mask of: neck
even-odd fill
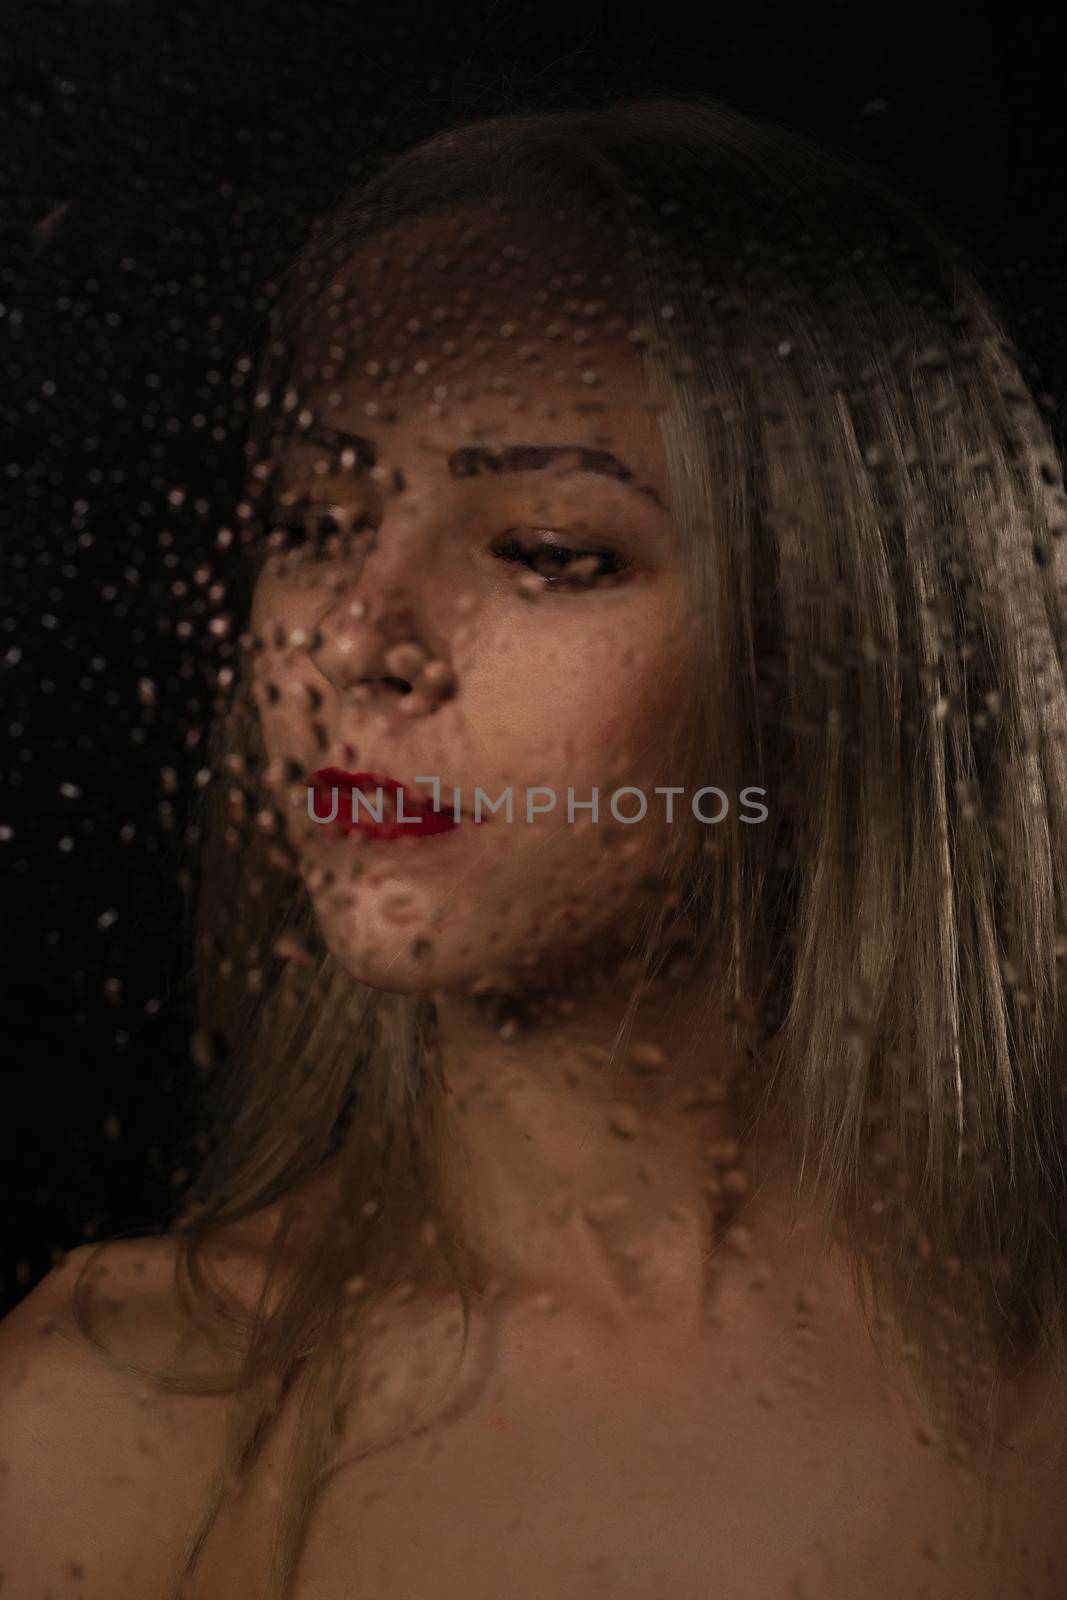
[[[503,1025],[484,1003],[450,996],[437,998],[438,1042],[447,1100],[462,1145],[456,1173],[471,1239],[501,1283],[520,1292],[539,1292],[620,1326],[653,1321],[695,1331],[704,1325],[732,1230],[749,1241],[757,1208],[752,1160],[738,1148],[740,1132],[728,1085],[744,1064],[731,1049],[723,1020],[707,1016],[707,996],[677,986],[649,991],[640,1001],[628,1045],[614,1050],[630,992],[603,990]],[[760,1217],[770,1256],[780,1249],[786,1221],[763,1182]]]

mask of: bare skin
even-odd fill
[[[514,1304],[476,1350],[456,1387],[475,1396],[458,1415],[437,1418],[423,1399],[455,1338],[455,1320],[396,1327],[371,1360],[381,1385],[369,1417],[345,1438],[346,1451],[379,1450],[341,1470],[322,1499],[319,1524],[300,1569],[299,1600],[333,1600],[350,1591],[413,1596],[590,1595],[753,1596],[869,1597],[1052,1596],[1062,1593],[1065,1555],[1060,1515],[1062,1484],[1003,1455],[985,1476],[948,1458],[887,1383],[834,1272],[812,1273],[802,1306],[765,1291],[761,1272],[738,1266],[720,1292],[721,1326],[705,1340],[615,1341],[582,1318],[546,1309],[536,1298]],[[204,1572],[203,1600],[224,1596],[264,1543],[285,1431],[242,1512],[214,1546]],[[381,1445],[392,1425],[401,1442]]]
[[[619,957],[648,900],[647,876],[669,844],[688,849],[693,827],[668,827],[654,808],[641,826],[580,829],[553,813],[526,824],[465,828],[437,843],[329,842],[306,816],[305,789],[285,772],[332,764],[498,792],[509,783],[588,791],[674,784],[696,662],[664,445],[642,370],[609,306],[549,339],[532,291],[551,271],[537,254],[509,278],[458,376],[427,318],[445,294],[437,280],[409,288],[356,374],[319,385],[334,427],[374,439],[376,468],[359,476],[306,440],[277,463],[283,484],[373,522],[373,537],[333,546],[324,561],[290,554],[268,562],[256,590],[251,627],[261,641],[258,700],[273,778],[326,944],[350,973],[377,988],[435,999],[458,1185],[474,1241],[493,1272],[462,1367],[455,1303],[389,1304],[369,1342],[367,1403],[349,1418],[338,1469],[316,1511],[295,1600],[360,1597],[670,1600],[898,1600],[902,1597],[1052,1600],[1067,1591],[1061,1398],[1037,1370],[1009,1391],[999,1446],[983,1464],[953,1454],[877,1355],[838,1254],[807,1215],[792,1226],[790,1171],[774,1129],[743,1151],[725,1084],[738,1067],[698,975],[684,973],[643,1002],[629,1058],[606,1064],[633,981]],[[223,1400],[155,1399],[150,1386],[113,1377],[69,1322],[70,1270],[54,1276],[5,1326],[8,1385],[22,1397],[5,1453],[26,1481],[6,1595],[159,1596],[222,1444]],[[188,1600],[258,1596],[298,1391],[243,1492],[212,1533]],[[127,1354],[165,1354],[182,1332],[172,1286],[173,1240],[101,1251],[99,1289],[122,1309]],[[540,591],[495,552],[514,529],[568,546],[621,552],[627,577],[577,592]],[[217,1269],[251,1307],[280,1212],[276,1206],[226,1231],[213,1250]],[[536,979],[566,1005],[501,1038],[478,995],[483,989],[523,996]],[[568,446],[558,469],[465,474],[462,451],[482,446]],[[62,1531],[78,1577],[44,1554],[56,1492],[72,1506]],[[633,471],[631,481],[581,469],[582,451],[609,452]],[[291,1249],[315,1232],[330,1185],[324,1175]],[[391,354],[407,348],[403,369],[384,380]],[[573,292],[595,304],[595,282]]]
[[[467,1355],[459,1368],[459,1317],[455,1304],[386,1307],[364,1352],[368,1398],[340,1438],[342,1464],[324,1491],[298,1573],[295,1600],[337,1600],[354,1593],[436,1597],[649,1596],[896,1600],[902,1593],[934,1600],[1054,1600],[1065,1585],[1063,1404],[1042,1374],[1013,1386],[1001,1443],[984,1464],[955,1455],[880,1365],[839,1265],[800,1224],[789,1256],[762,1227],[761,1205],[742,1204],[741,1240],[722,1246],[702,1335],[663,1323],[656,1339],[530,1288],[499,1293],[477,1308]],[[122,1593],[163,1600],[171,1564],[208,1484],[223,1439],[224,1401],[161,1397],[146,1384],[116,1377],[84,1344],[69,1318],[69,1287],[87,1252],[78,1252],[3,1324],[0,1352],[7,1399],[3,1455],[19,1462],[18,1518],[3,1529],[8,1593],[96,1598]],[[259,1596],[298,1391],[243,1491],[213,1530],[188,1593],[191,1600]],[[121,1353],[153,1362],[171,1349],[183,1325],[173,1298],[173,1251],[169,1242],[107,1244],[89,1268],[97,1295],[123,1309],[107,1328]],[[279,1206],[233,1228],[216,1242],[213,1267],[249,1304],[256,1298]],[[323,1197],[308,1194],[293,1249],[314,1229]]]

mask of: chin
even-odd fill
[[[374,926],[377,919],[364,918],[357,934],[354,929],[320,924],[322,936],[333,957],[354,980],[382,992],[424,998],[444,992],[470,992],[478,962],[478,951],[465,953],[456,947],[452,934],[432,933],[428,928],[415,924],[401,928],[382,920],[380,927]]]
[[[641,921],[638,906],[612,903],[613,918],[604,924],[604,907],[612,901],[607,893],[597,908],[546,904],[519,919],[513,910],[483,909],[481,914],[463,916],[397,883],[386,898],[364,893],[361,901],[319,908],[319,930],[333,957],[355,980],[383,992],[426,998],[446,994],[458,997],[539,995],[549,990],[563,996],[586,987],[605,969],[617,971],[630,952]]]
[[[358,937],[341,929],[324,928],[320,929],[330,953],[342,968],[356,981],[383,992],[415,996],[429,994],[435,986],[434,964],[422,954],[423,940],[417,930],[400,936],[393,930],[390,936],[375,940],[363,930]]]

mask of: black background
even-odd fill
[[[1033,383],[1062,412],[1067,379],[1061,154],[1065,26],[1035,6],[949,16],[751,3],[696,12],[681,4],[552,6],[461,0],[439,7],[337,0],[7,0],[0,23],[2,440],[0,694],[5,1243],[0,1259],[0,1312],[22,1297],[63,1250],[89,1239],[160,1225],[168,1210],[183,1101],[193,1074],[177,842],[196,779],[214,679],[230,645],[208,626],[226,608],[205,593],[215,536],[240,496],[245,394],[235,364],[255,348],[264,284],[291,256],[310,221],[380,153],[398,150],[448,123],[524,106],[705,91],[858,155],[930,210],[974,255],[1029,363]]]

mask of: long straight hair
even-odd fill
[[[513,208],[559,229],[594,212],[614,220],[663,436],[700,644],[689,768],[766,787],[772,815],[762,828],[727,817],[679,886],[712,1010],[726,1016],[745,1071],[733,1085],[749,1134],[772,1114],[788,1130],[798,1189],[846,1251],[873,1333],[888,1329],[927,1396],[988,1421],[1004,1379],[1037,1357],[1067,1382],[1063,927],[1067,874],[1064,492],[1055,446],[1008,339],[958,250],[872,176],[803,139],[705,98],[511,114],[444,132],[395,159],[328,216],[276,288],[255,413],[256,447],[299,406],[299,351],[306,331],[337,312],[336,279],[361,244],[410,217]],[[326,948],[261,781],[265,757],[251,690],[250,648],[214,732],[202,815],[197,966],[204,1085],[197,1163],[175,1228],[182,1302],[211,1307],[230,1357],[216,1375],[141,1369],[172,1392],[232,1394],[224,1458],[173,1580],[177,1596],[225,1501],[253,1465],[284,1403],[299,1405],[272,1555],[269,1600],[290,1593],[315,1501],[335,1451],[340,1397],[358,1395],[358,1352],[368,1316],[421,1259],[420,1281],[452,1287],[462,1303],[464,1336],[485,1272],[448,1197],[457,1142],[445,1105],[430,1001],[376,993],[344,971]],[[204,1279],[202,1247],[224,1227],[299,1193],[326,1171],[337,1181],[314,1247],[285,1259],[287,1209],[254,1317]],[[620,1045],[660,946],[670,900],[651,893]]]

